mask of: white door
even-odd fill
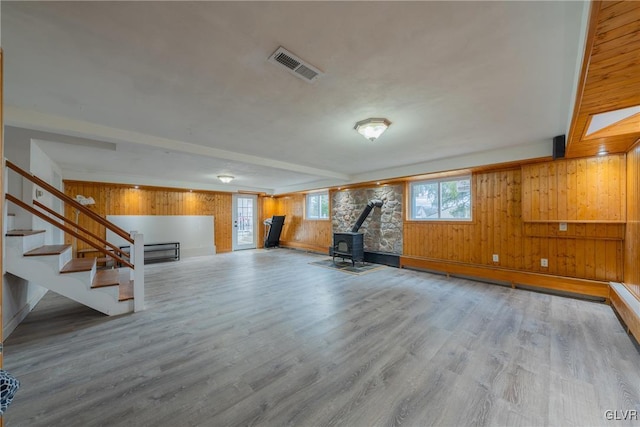
[[[233,250],[254,249],[257,247],[257,195],[242,195],[234,194],[232,206],[233,212],[233,228],[232,232],[233,246]]]

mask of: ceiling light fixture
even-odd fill
[[[390,126],[391,122],[384,118],[371,118],[364,120],[360,121],[355,124],[354,129],[360,134],[370,141],[374,141]]]
[[[228,175],[218,175],[217,178],[221,181],[226,184],[231,182],[234,178],[234,176]]]
[[[90,196],[91,197],[86,197],[82,195],[76,195],[75,200],[77,202],[84,206],[94,205],[95,204],[95,200]]]

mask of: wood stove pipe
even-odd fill
[[[361,226],[368,216],[371,211],[374,207],[382,207],[384,202],[382,200],[374,199],[369,201],[357,221],[352,228],[350,232],[357,232]]]

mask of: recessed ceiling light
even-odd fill
[[[231,182],[234,178],[234,176],[228,175],[218,175],[217,178],[221,181],[226,184]]]

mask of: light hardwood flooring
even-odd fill
[[[22,386],[4,418],[7,426],[346,426],[452,426],[475,425],[534,426],[640,425],[640,421],[606,421],[605,410],[637,410],[640,415],[640,352],[607,305],[414,271],[385,268],[358,277],[308,264],[322,257],[284,249],[245,251],[146,266],[147,311],[109,318],[50,292],[5,342],[5,368],[21,380]]]

